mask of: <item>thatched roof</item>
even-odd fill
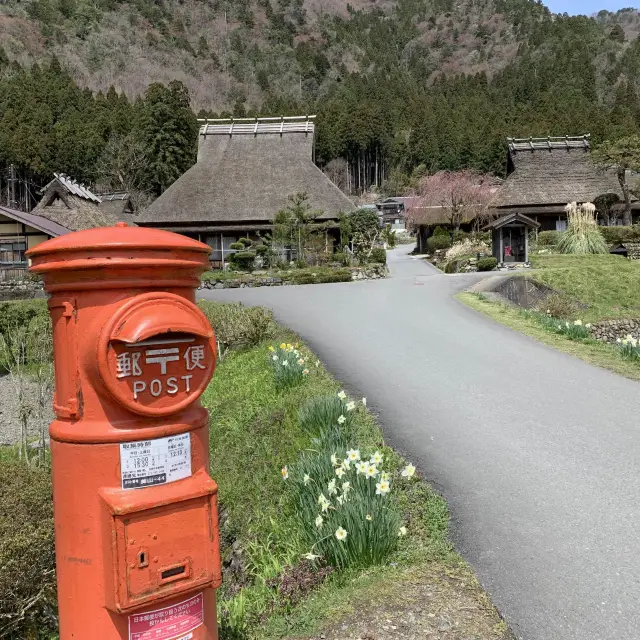
[[[51,221],[71,231],[75,231],[99,227],[113,226],[121,218],[101,208],[101,199],[87,188],[63,174],[54,174],[55,178],[41,190],[43,197],[33,211],[34,214]]]
[[[101,201],[99,205],[101,210],[117,217],[121,220],[129,220],[130,216],[134,214],[133,207],[130,194],[127,192],[112,192],[108,193],[100,193],[99,196]]]
[[[591,202],[597,197],[606,193],[615,193],[622,198],[622,193],[616,177],[613,173],[596,168],[591,161],[589,136],[578,137],[525,139],[508,139],[508,175],[491,203],[491,207],[501,207],[559,205],[565,205],[570,202]]]
[[[203,121],[199,133],[198,161],[143,212],[136,218],[139,224],[165,227],[191,225],[202,223],[213,225],[224,223],[263,223],[272,221],[275,213],[287,205],[289,196],[305,191],[312,208],[324,212],[320,219],[335,219],[339,213],[354,210],[354,205],[327,177],[313,162],[314,134],[313,116],[283,119],[255,119]]]

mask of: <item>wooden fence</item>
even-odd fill
[[[22,280],[26,278],[28,274],[28,269],[25,267],[6,267],[0,266],[0,283],[6,282],[10,282]]]

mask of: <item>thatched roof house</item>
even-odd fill
[[[99,205],[101,210],[116,217],[120,220],[129,220],[129,217],[135,215],[134,207],[130,193],[123,191],[118,191],[114,192],[100,192],[98,195],[101,201]]]
[[[103,208],[101,198],[82,185],[63,174],[56,173],[54,179],[41,190],[43,197],[33,211],[34,214],[51,221],[71,231],[75,231],[99,227],[112,226],[123,218]]]
[[[541,223],[541,230],[564,230],[566,226],[565,206],[571,202],[592,202],[600,195],[615,194],[622,199],[622,192],[615,174],[595,168],[590,156],[590,135],[579,137],[508,139],[507,176],[491,203],[495,215],[504,215],[518,212]]]
[[[214,261],[221,261],[223,251],[238,238],[271,228],[274,215],[288,204],[288,197],[304,191],[312,208],[323,212],[319,220],[337,220],[339,213],[354,210],[354,205],[314,163],[315,116],[298,117],[200,120],[197,162],[137,217],[137,224],[170,230],[201,239],[214,247]]]

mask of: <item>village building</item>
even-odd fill
[[[575,202],[581,203],[592,202],[601,196],[612,194],[622,202],[623,194],[615,172],[598,169],[591,160],[590,135],[576,136],[519,139],[507,138],[507,176],[491,203],[491,213],[496,217],[518,213],[539,223],[541,231],[548,230],[565,231],[567,223],[567,215],[565,209],[568,203]]]
[[[305,192],[312,210],[321,212],[316,221],[328,225],[328,241],[337,240],[339,233],[339,215],[355,209],[354,205],[314,163],[315,116],[200,120],[197,162],[135,219],[138,225],[177,232],[207,243],[213,248],[212,259],[213,266],[223,266],[232,251],[229,246],[244,236],[256,240],[273,229],[274,215],[289,204],[289,197]]]

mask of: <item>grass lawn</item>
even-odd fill
[[[382,434],[372,414],[359,403],[355,417],[357,446],[363,450],[378,449],[385,455],[385,467],[396,477],[394,493],[409,534],[399,540],[398,548],[384,566],[333,572],[325,582],[295,606],[281,599],[268,581],[280,576],[286,567],[295,565],[308,549],[304,547],[287,483],[281,477],[280,468],[295,461],[300,451],[311,446],[310,438],[301,430],[297,418],[300,407],[313,396],[337,393],[341,387],[305,347],[301,347],[312,372],[299,388],[276,391],[268,361],[268,344],[297,339],[282,331],[273,340],[249,349],[232,352],[221,362],[203,400],[211,415],[211,473],[220,486],[222,547],[243,549],[245,574],[226,581],[218,596],[223,617],[220,640],[304,637],[347,616],[357,615],[367,601],[401,602],[403,593],[413,593],[426,617],[431,608],[425,607],[423,589],[429,590],[435,612],[452,607],[478,639],[511,638],[467,566],[452,549],[448,537],[448,511],[445,501],[419,478],[401,483],[398,472],[407,462],[384,444]]]
[[[594,322],[606,319],[636,317],[640,316],[640,261],[631,261],[619,256],[608,255],[591,255],[581,256],[554,254],[531,255],[532,267],[538,270],[530,275],[535,280],[542,282],[589,306],[580,314],[583,321]]]
[[[607,369],[631,379],[640,380],[640,366],[622,359],[618,353],[616,347],[593,340],[577,341],[570,340],[564,336],[549,332],[538,322],[524,311],[513,306],[489,301],[481,294],[463,292],[456,297],[468,306],[488,316],[497,322],[516,330],[547,345],[579,358],[591,364]]]

